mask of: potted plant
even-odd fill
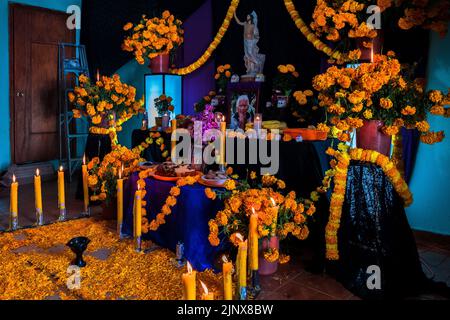
[[[79,75],[79,85],[75,87],[74,91],[68,93],[68,99],[72,105],[74,118],[79,118],[83,116],[88,116],[91,125],[90,132],[96,134],[108,134],[111,127],[120,132],[121,125],[135,115],[144,112],[143,106],[144,102],[143,98],[136,101],[136,88],[121,82],[119,75],[116,74],[111,77],[103,76],[94,83],[85,75]]]
[[[288,105],[289,99],[291,93],[297,85],[297,79],[299,75],[294,66],[290,64],[285,65],[278,65],[278,72],[274,78],[273,83],[273,87],[274,95],[277,100],[272,102],[280,108],[284,108]]]
[[[182,28],[182,22],[174,17],[168,10],[163,12],[161,17],[147,18],[144,14],[139,22],[135,24],[128,22],[123,29],[131,33],[125,39],[122,45],[123,50],[133,53],[138,64],[144,64],[147,58],[150,59],[150,67],[153,73],[169,73],[170,55],[174,53],[177,48],[183,43],[183,37],[184,31]]]
[[[215,76],[216,84],[218,91],[219,95],[221,95],[225,94],[227,87],[227,86],[230,81],[233,74],[233,72],[230,64],[226,64],[224,65],[220,65],[217,67]]]
[[[297,198],[295,192],[290,192],[284,196],[285,183],[273,176],[265,175],[258,179],[255,172],[251,172],[247,179],[237,181],[229,179],[225,184],[225,191],[214,191],[208,188],[204,192],[209,199],[218,199],[224,200],[225,208],[217,213],[216,218],[209,221],[210,234],[209,239],[212,246],[219,246],[222,233],[233,245],[238,246],[240,236],[245,239],[249,232],[250,217],[254,211],[258,216],[258,222],[257,229],[260,253],[259,264],[259,273],[264,275],[273,274],[277,269],[278,263],[284,263],[290,260],[286,254],[281,254],[279,244],[290,235],[302,240],[306,239],[310,233],[307,225],[308,217],[312,216],[316,211],[313,201]]]
[[[170,113],[174,111],[174,106],[172,105],[172,101],[173,101],[172,97],[163,94],[158,97],[158,98],[154,99],[155,108],[157,109],[158,117],[155,118],[156,126],[162,127],[162,117],[166,115],[170,115]]]
[[[389,156],[390,152],[391,136],[398,134],[401,127],[409,129],[417,129],[421,134],[422,141],[429,143],[442,141],[443,137],[443,132],[436,133],[430,132],[430,126],[427,121],[427,114],[443,115],[447,112],[444,107],[449,101],[445,94],[436,90],[426,92],[424,88],[424,81],[420,79],[413,79],[402,67],[392,51],[385,55],[375,55],[373,63],[362,63],[356,68],[339,68],[335,66],[331,67],[324,73],[317,76],[313,79],[313,86],[319,93],[319,105],[325,108],[329,115],[329,122],[340,131],[338,138],[342,141],[351,141],[350,133],[357,128],[357,147],[364,149],[374,150]]]
[[[352,59],[347,56],[351,50],[356,48],[361,50],[361,60],[370,62],[374,53],[381,53],[383,38],[381,26],[390,24],[404,30],[408,30],[414,27],[421,27],[425,29],[432,30],[443,36],[447,33],[448,27],[450,3],[445,0],[423,1],[384,1],[362,0],[347,1],[343,0],[322,0],[317,2],[313,12],[311,27],[316,36],[325,39],[334,43],[334,48],[343,54],[337,61],[330,59],[331,63],[337,62],[339,65]],[[381,25],[374,28],[369,23],[376,23],[377,19],[370,21],[368,13],[378,13],[369,7],[374,5],[378,6],[381,16]]]
[[[201,98],[198,102],[194,104],[194,108],[195,112],[200,113],[204,111],[206,106],[208,105],[212,105],[212,101],[216,98],[217,95],[215,91],[209,91],[208,94]]]
[[[93,194],[90,197],[91,201],[103,201],[103,217],[106,219],[114,219],[116,212],[116,200],[117,180],[119,176],[119,170],[122,178],[128,178],[132,172],[139,170],[139,163],[145,159],[141,159],[139,154],[136,153],[123,146],[118,145],[113,147],[113,149],[110,153],[106,155],[102,161],[97,157],[91,159],[88,165],[88,184]]]

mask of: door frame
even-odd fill
[[[71,16],[63,11],[56,10],[52,9],[29,5],[17,3],[8,3],[8,34],[9,40],[8,44],[9,46],[8,50],[9,54],[9,101],[10,123],[10,142],[11,164],[16,164],[15,149],[15,105],[14,100],[15,98],[14,75],[14,20],[13,20],[15,8],[23,8],[34,12],[38,11],[61,15],[68,17]],[[58,117],[58,126],[59,124],[59,114]],[[75,34],[75,42],[76,40],[76,32]]]

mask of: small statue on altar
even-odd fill
[[[248,15],[245,22],[240,21],[235,12],[234,15],[235,19],[238,24],[244,27],[244,51],[245,53],[244,60],[247,71],[247,75],[255,76],[258,74],[262,74],[264,66],[265,60],[265,55],[259,53],[259,49],[258,44],[259,39],[258,18],[256,12],[252,10],[252,13]]]

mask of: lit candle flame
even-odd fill
[[[273,205],[274,206],[276,206],[276,202],[272,197],[270,198]]]
[[[59,170],[60,172],[64,171],[64,170],[63,166],[60,166]]]
[[[228,260],[226,256],[224,255],[222,256],[222,260],[224,263],[228,263]]]
[[[371,63],[375,62],[374,61],[374,51],[373,46],[373,42],[372,40],[371,55]]]
[[[96,76],[98,82],[99,80],[100,82],[100,73],[98,68],[97,70],[97,78]]]
[[[191,265],[190,262],[187,262],[187,268],[188,274],[192,274],[193,270]]]
[[[242,242],[244,241],[243,236],[239,233],[237,233],[236,236],[236,238]]]
[[[209,294],[209,291],[206,285],[201,281],[200,282],[202,287],[204,291],[204,294],[207,295]]]
[[[83,158],[83,165],[86,165],[86,157],[84,153]]]
[[[122,177],[122,168],[120,168],[118,174],[118,178],[121,179]]]
[[[38,177],[40,174],[40,170],[38,169],[36,169],[36,176]]]
[[[12,178],[13,182],[14,184],[16,181],[16,177],[14,173]]]
[[[252,213],[255,214],[256,213],[254,207],[252,207]]]
[[[222,116],[222,122],[225,122],[225,118],[226,120],[225,116]]]

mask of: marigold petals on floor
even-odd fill
[[[90,300],[105,299],[173,300],[182,299],[181,275],[185,270],[175,268],[170,261],[175,255],[167,249],[158,250],[145,254],[136,253],[132,240],[120,241],[113,231],[113,225],[107,222],[90,219],[84,219],[63,223],[59,223],[39,228],[22,230],[12,233],[0,234],[0,300],[9,299],[34,300],[57,298],[64,299],[86,299]],[[64,245],[71,239],[77,236],[85,236],[92,240],[84,255],[87,266],[81,269],[81,288],[77,290],[69,290],[66,283],[70,275],[66,272],[75,255]],[[217,298],[222,298],[222,277],[209,271],[198,274],[198,279],[204,282]],[[100,258],[96,254],[99,250],[108,253]],[[201,293],[197,289],[199,298]]]

